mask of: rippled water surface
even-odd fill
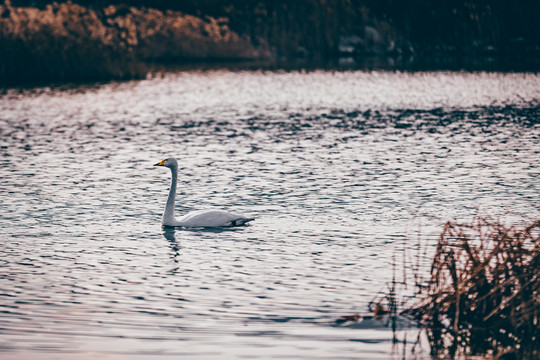
[[[170,358],[217,359],[242,358],[344,359],[401,358],[404,344],[392,342],[392,333],[376,322],[350,326],[334,326],[337,317],[355,312],[366,313],[369,301],[392,278],[392,257],[399,257],[405,247],[413,250],[418,230],[433,244],[442,223],[450,219],[470,219],[478,212],[514,219],[540,217],[540,125],[540,75],[519,73],[271,72],[214,70],[174,73],[143,81],[51,89],[9,90],[0,95],[0,308],[0,350],[2,359]],[[206,208],[222,208],[257,218],[250,226],[228,230],[165,230],[159,225],[170,181],[170,171],[151,165],[168,156],[178,157],[180,166],[177,213]]]

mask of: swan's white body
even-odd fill
[[[154,165],[157,166],[164,166],[171,169],[172,179],[166,206],[163,214],[162,221],[162,226],[185,227],[223,227],[240,226],[254,219],[243,216],[220,210],[204,210],[191,212],[178,219],[175,218],[175,212],[174,212],[176,192],[178,172],[178,164],[176,158],[168,158]]]

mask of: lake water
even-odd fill
[[[368,312],[367,304],[392,278],[392,263],[409,248],[413,257],[419,233],[432,246],[443,223],[450,219],[471,220],[478,212],[512,221],[540,217],[540,75],[532,73],[337,71],[256,71],[202,70],[171,73],[143,81],[5,91],[0,96],[0,359],[240,359],[382,359],[407,357],[417,329],[401,328],[395,343],[391,331],[378,321],[336,326],[335,320],[344,315]],[[170,170],[151,166],[169,155],[179,158],[180,167],[177,213],[206,208],[221,208],[257,218],[248,226],[230,230],[162,229],[160,222],[170,181]],[[428,357],[426,348],[416,356]]]

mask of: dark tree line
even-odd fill
[[[475,61],[482,58],[475,56],[487,54],[490,62],[496,55],[503,68],[512,69],[523,67],[538,69],[540,56],[540,27],[537,20],[540,14],[540,0],[393,0],[159,0],[0,0],[0,87],[5,82],[82,80],[145,77],[152,62],[175,62],[265,59],[278,62],[301,57],[322,64],[343,55],[366,59],[371,55],[392,56],[384,59],[434,63],[435,68],[443,60]]]
[[[256,46],[258,41],[265,41],[275,48],[278,53],[293,54],[301,47],[313,53],[326,54],[334,50],[340,36],[351,35],[363,35],[366,26],[373,26],[387,39],[407,41],[417,48],[430,51],[434,49],[452,49],[456,51],[480,51],[487,49],[506,51],[522,50],[540,47],[540,27],[537,20],[540,15],[540,0],[442,0],[436,1],[414,0],[305,0],[299,1],[277,0],[185,0],[181,1],[169,0],[71,0],[82,5],[95,8],[103,8],[110,4],[175,10],[202,17],[208,16],[227,18],[231,29],[249,37]],[[43,7],[52,2],[48,0],[11,0],[13,5]]]

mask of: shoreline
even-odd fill
[[[248,60],[269,57],[263,49],[257,49],[247,40],[229,29],[225,20],[210,18],[204,20],[178,12],[110,5],[101,12],[72,3],[49,4],[43,9],[28,7],[14,7],[0,4],[0,47],[6,50],[0,61],[0,83],[16,83],[58,81],[83,81],[140,79],[146,76],[149,62],[167,60],[213,59],[228,58],[238,60]]]
[[[510,73],[540,73],[540,58],[530,59],[533,61],[522,61],[517,63],[502,55],[498,56],[466,56],[462,57],[424,56],[420,58],[408,59],[386,56],[373,56],[360,58],[346,57],[328,59],[324,61],[315,61],[304,59],[281,60],[269,59],[242,60],[234,59],[199,59],[195,61],[155,62],[143,63],[144,72],[140,76],[126,77],[77,78],[49,79],[38,78],[0,82],[0,90],[6,90],[16,88],[29,88],[47,86],[81,85],[117,81],[143,80],[163,76],[168,73],[187,71],[211,71],[218,70],[241,71],[318,71],[366,71],[429,72],[435,71],[452,72],[487,72]]]
[[[365,17],[354,29],[348,24],[354,16],[348,13],[341,35],[327,26],[318,30],[329,32],[324,43],[299,21],[294,29],[282,30],[287,22],[260,25],[258,32],[243,24],[238,25],[238,9],[232,11],[229,17],[198,16],[179,11],[122,5],[105,5],[97,8],[70,2],[45,4],[39,8],[12,6],[9,0],[0,5],[0,48],[6,49],[0,59],[0,87],[23,86],[37,84],[143,79],[157,71],[169,71],[186,67],[201,68],[218,66],[237,68],[276,69],[302,69],[323,68],[335,70],[389,70],[420,71],[424,70],[527,71],[537,72],[540,68],[540,46],[529,40],[516,43],[514,47],[496,47],[479,42],[474,46],[464,43],[462,47],[439,44],[419,44],[404,36],[390,20],[384,22],[367,9],[356,10]],[[321,17],[325,9],[319,9],[317,14]]]

